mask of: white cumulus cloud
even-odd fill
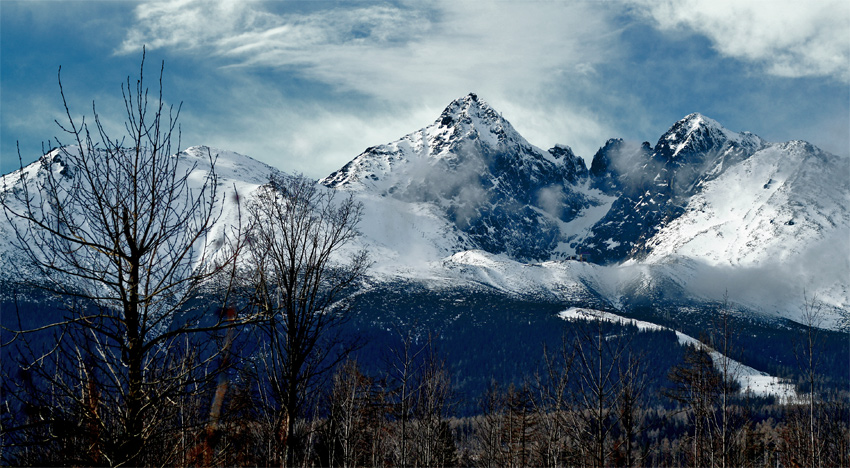
[[[635,0],[634,4],[639,15],[648,18],[661,30],[692,30],[709,38],[718,52],[724,55],[762,65],[771,74],[788,77],[814,76],[834,78],[845,82],[850,81],[850,3],[845,0],[822,0],[810,1],[788,0]]]

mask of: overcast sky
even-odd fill
[[[53,120],[63,116],[57,81],[58,66],[73,116],[90,115],[93,99],[109,130],[122,130],[121,83],[128,75],[137,76],[142,46],[147,45],[147,78],[153,79],[165,60],[165,100],[182,104],[182,147],[204,144],[249,155],[288,172],[299,171],[318,179],[339,168],[367,147],[391,141],[432,123],[451,100],[474,91],[508,119],[530,142],[545,149],[559,143],[568,145],[587,160],[610,137],[653,142],[680,117],[699,111],[735,131],[749,130],[772,142],[803,139],[835,154],[850,155],[850,1],[811,1],[679,0],[602,2],[508,1],[268,2],[175,0],[151,2],[42,1],[0,1],[0,171],[5,174],[17,167],[16,141],[26,164],[39,157],[43,143],[57,136],[67,144]]]

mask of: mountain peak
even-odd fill
[[[448,112],[454,114],[467,113],[471,110],[475,110],[479,108],[488,109],[492,110],[489,104],[482,99],[480,99],[476,93],[471,92],[466,95],[452,101],[445,109],[444,113]]]
[[[432,124],[397,140],[386,144],[370,147],[342,168],[320,181],[330,187],[371,187],[380,191],[387,190],[398,181],[391,173],[403,174],[412,168],[405,168],[412,164],[418,167],[432,166],[439,161],[447,162],[453,171],[470,153],[491,155],[518,147],[535,150],[501,115],[475,93],[470,93],[452,101]]]
[[[495,110],[485,101],[479,98],[477,94],[470,93],[462,97],[454,100],[445,108],[437,122],[443,127],[449,127],[454,125],[458,122],[463,122],[472,123],[473,120],[478,121],[489,127],[494,124],[505,122],[500,113]]]
[[[568,146],[560,145],[547,152],[532,145],[514,129],[510,123],[474,92],[451,102],[432,124],[392,142],[369,148],[343,167],[320,182],[326,186],[391,197],[401,202],[421,203],[426,200],[451,223],[451,239],[457,239],[455,247],[479,248],[496,253],[505,253],[520,259],[548,259],[560,244],[560,225],[572,220],[590,202],[573,185],[587,174],[586,164]]]
[[[655,148],[655,153],[671,160],[692,153],[701,153],[719,150],[725,146],[732,145],[748,148],[753,152],[765,143],[760,137],[748,132],[737,133],[729,130],[715,120],[695,111],[676,122],[658,141]]]
[[[679,121],[682,122],[687,122],[694,126],[708,126],[720,128],[723,128],[723,126],[715,120],[708,117],[698,112],[694,112],[686,116]]]

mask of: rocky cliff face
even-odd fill
[[[591,234],[577,247],[599,263],[619,262],[632,258],[642,258],[649,253],[648,243],[657,232],[684,212],[684,207],[692,196],[700,191],[705,183],[718,177],[731,167],[739,163],[767,145],[762,139],[750,133],[736,133],[722,127],[718,122],[694,112],[677,122],[661,137],[652,149],[647,141],[640,145],[630,144],[618,139],[610,140],[595,154],[590,170],[593,186],[617,198],[610,210],[594,227]]]
[[[478,249],[523,261],[561,259],[579,254],[597,264],[618,264],[628,260],[645,260],[660,243],[656,236],[691,209],[689,205],[717,180],[729,171],[738,168],[756,154],[771,149],[780,158],[787,157],[790,146],[772,144],[748,132],[736,133],[700,113],[690,114],[672,125],[652,147],[649,142],[635,143],[617,139],[608,140],[593,157],[590,168],[564,144],[544,151],[527,142],[498,112],[473,93],[451,102],[433,124],[390,143],[369,148],[349,163],[320,182],[329,187],[389,197],[402,202],[427,204],[435,208],[458,235],[447,248],[454,251]],[[794,147],[795,153],[820,154],[819,149]],[[791,197],[806,198],[803,193]]]

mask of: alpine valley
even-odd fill
[[[367,247],[373,262],[367,279],[351,298],[351,328],[367,339],[361,362],[378,361],[383,345],[401,330],[414,329],[434,335],[454,366],[457,388],[475,394],[491,379],[514,381],[538,364],[541,343],[557,343],[567,322],[562,311],[588,309],[696,337],[709,333],[720,309],[731,310],[742,352],[737,357],[753,371],[789,377],[796,362],[789,345],[800,329],[802,310],[815,302],[822,312],[828,366],[836,379],[846,379],[847,335],[850,320],[850,159],[825,152],[804,141],[768,142],[749,132],[736,133],[700,113],[684,116],[653,144],[610,139],[593,155],[590,167],[565,144],[544,151],[527,141],[512,125],[475,93],[451,102],[432,124],[389,143],[370,147],[337,171],[318,181],[322,189],[350,193],[365,207],[359,237],[342,255]],[[206,152],[215,156],[219,187],[230,192],[222,198],[220,226],[235,225],[239,209],[278,170],[247,157],[218,149],[192,146],[178,155],[200,175],[209,169]],[[12,283],[22,271],[10,246],[15,234],[6,218],[0,226],[0,254],[4,306],[11,304]],[[42,171],[68,170],[54,151],[29,166],[3,177],[3,192],[16,191],[22,174],[37,179]]]

